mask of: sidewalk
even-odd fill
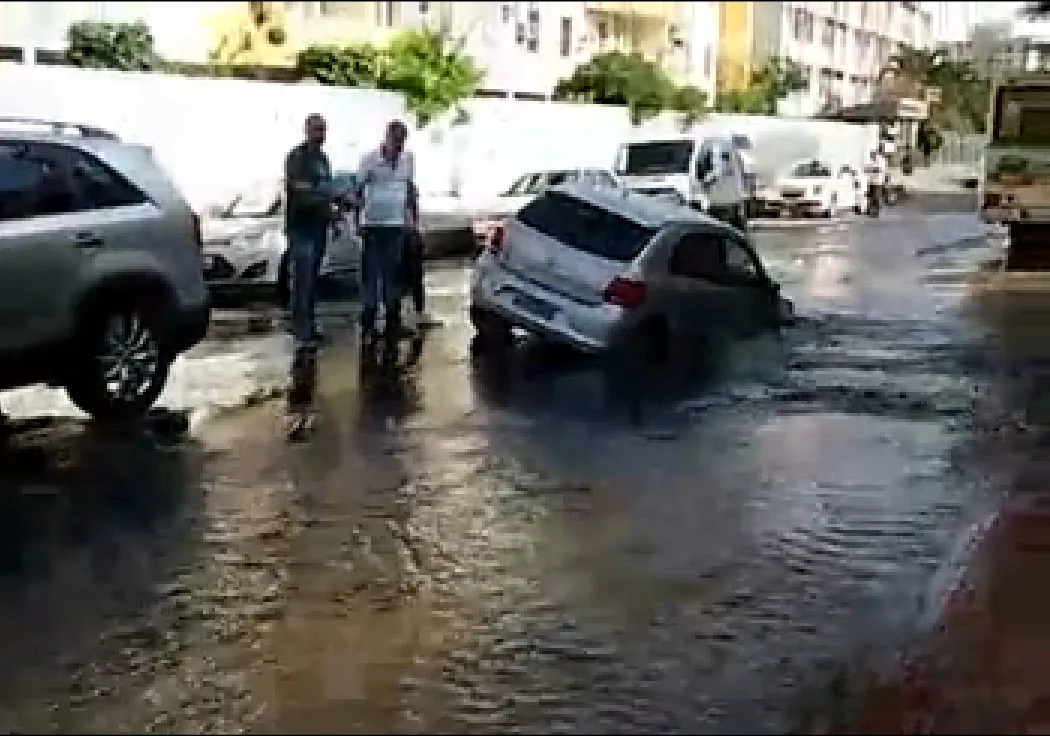
[[[1050,494],[1030,495],[1011,503],[989,527],[965,576],[946,599],[937,627],[921,653],[903,664],[897,681],[872,685],[859,695],[854,723],[821,726],[819,718],[809,724],[807,733],[895,734],[1050,734],[1050,517]]]

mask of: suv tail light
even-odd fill
[[[605,288],[603,294],[603,300],[608,303],[628,309],[634,309],[643,305],[647,297],[647,288],[644,282],[630,278],[616,277]]]
[[[503,222],[493,226],[488,234],[487,249],[489,252],[495,254],[503,250],[505,235],[505,228]]]

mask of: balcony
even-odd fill
[[[679,3],[671,2],[630,2],[600,1],[585,3],[587,11],[596,15],[603,15],[640,20],[672,22],[677,18],[679,11],[678,7]]]

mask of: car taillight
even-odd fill
[[[197,213],[193,212],[191,216],[194,240],[199,251],[203,251],[203,241],[201,219]]]
[[[603,300],[608,303],[628,309],[638,308],[643,305],[647,297],[647,289],[644,282],[622,277],[616,277],[605,288],[603,294]]]
[[[493,254],[498,253],[503,249],[505,236],[505,226],[501,223],[493,226],[490,230],[487,243],[487,250]]]

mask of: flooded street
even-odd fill
[[[734,347],[705,374],[652,387],[642,427],[631,426],[606,405],[599,375],[586,362],[524,351],[508,379],[472,366],[464,307],[469,273],[446,265],[429,274],[435,312],[446,324],[415,346],[419,359],[394,378],[362,378],[352,338],[334,327],[322,364],[323,423],[311,444],[287,445],[281,437],[278,403],[200,414],[187,440],[167,430],[115,438],[64,419],[19,432],[3,462],[0,567],[1,668],[0,732],[157,733],[784,733],[841,665],[861,659],[891,660],[929,623],[937,599],[956,574],[969,532],[995,509],[1020,442],[986,435],[1030,400],[1034,374],[1017,342],[1047,341],[1034,322],[1015,330],[1006,301],[990,312],[971,296],[972,275],[1000,249],[971,214],[926,211],[909,204],[873,221],[769,229],[757,235],[758,249],[802,318],[799,326]],[[287,366],[284,337],[267,335],[214,342],[186,362],[219,361],[215,380],[171,399],[178,406],[231,404],[215,396],[235,384],[278,385]]]

